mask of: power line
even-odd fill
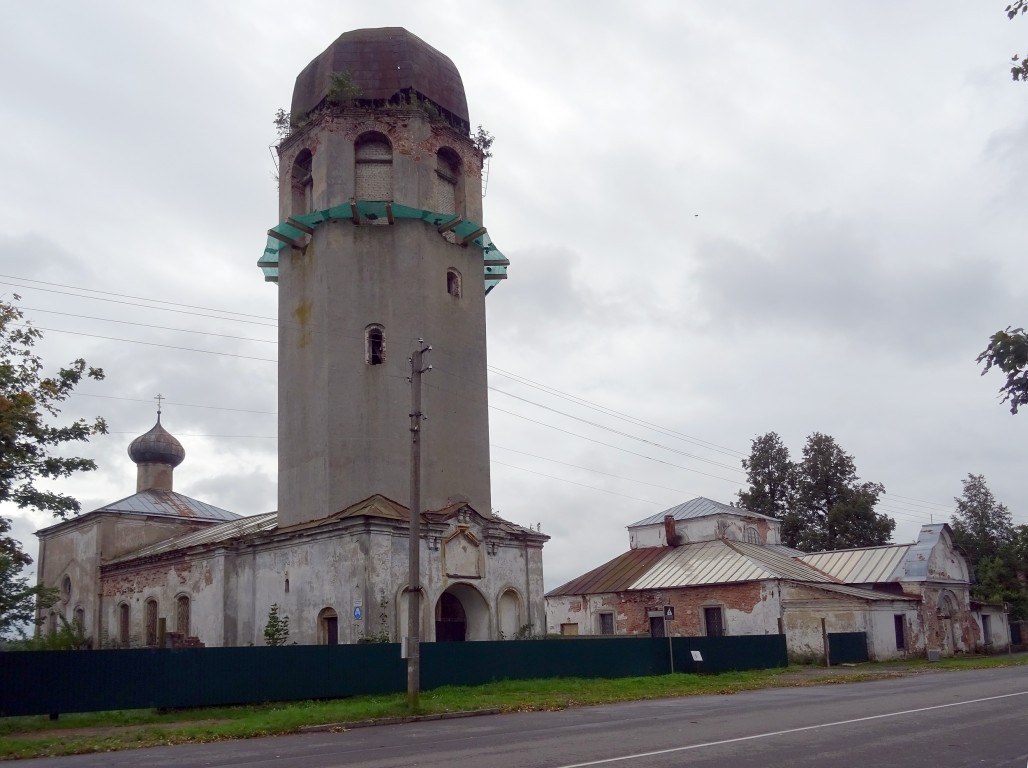
[[[665,506],[666,502],[657,502],[612,491],[581,483],[567,479],[546,474],[498,461],[492,459],[491,463],[515,469],[562,482],[567,483],[597,491],[658,506]]]
[[[169,401],[165,401],[164,406],[173,405],[179,407],[196,408],[200,409],[217,410],[266,415],[277,415],[277,412],[234,408],[219,406],[211,406]],[[134,398],[77,392],[72,392],[71,395],[78,397],[87,397],[144,403],[153,404],[153,399]]]
[[[731,456],[746,456],[743,452],[732,449],[657,425],[619,411],[592,402],[563,391],[535,381],[514,373],[492,366],[487,366],[489,370],[529,387],[539,389],[560,398],[565,399],[598,411],[624,419],[641,426],[645,426],[654,430],[720,453]]]
[[[173,349],[181,351],[188,351],[244,359],[276,363],[278,360],[201,349],[181,347],[172,345],[98,335],[61,329],[57,329],[25,324],[11,324],[17,327],[34,328],[51,332],[63,333],[107,340]]]
[[[24,277],[0,274],[0,277],[45,285],[118,297],[182,307],[242,316],[247,317],[274,321],[276,318],[237,312],[233,311],[187,304],[106,291],[38,280]],[[20,286],[26,288],[33,289],[33,286]],[[87,296],[84,298],[96,298]]]
[[[271,344],[278,344],[277,340],[271,340],[250,338],[198,330],[168,327],[142,323],[138,322],[97,317],[22,306],[21,308],[32,311],[98,321],[128,325],[176,332],[197,334],[237,340]]]

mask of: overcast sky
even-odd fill
[[[996,400],[1001,375],[980,376],[975,359],[995,329],[1027,323],[1024,247],[1028,228],[1021,185],[1028,176],[1028,86],[1010,82],[1009,57],[1028,48],[1028,19],[1009,22],[999,2],[520,2],[350,3],[180,2],[11,3],[5,10],[0,103],[0,297],[20,293],[26,313],[47,335],[40,349],[50,369],[81,356],[108,373],[68,402],[66,417],[104,415],[112,433],[79,449],[101,468],[61,484],[89,510],[134,493],[135,473],[125,447],[154,423],[153,395],[166,396],[163,423],[187,448],[175,490],[248,516],[276,508],[276,290],[254,266],[277,214],[272,115],[289,104],[296,74],[343,32],[361,27],[403,26],[452,58],[463,77],[472,119],[495,135],[483,223],[512,264],[509,278],[488,297],[493,506],[502,516],[551,535],[543,557],[548,589],[628,549],[625,525],[698,495],[731,502],[745,479],[739,464],[754,437],[774,429],[798,458],[807,434],[825,431],[854,456],[861,479],[883,482],[888,492],[879,508],[897,519],[896,541],[912,541],[923,522],[947,520],[966,473],[982,473],[1019,523],[1028,522],[1027,415],[1013,416]],[[31,553],[48,516],[4,509]],[[631,416],[635,424],[580,401]]]

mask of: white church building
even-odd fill
[[[136,494],[39,531],[39,580],[60,590],[60,598],[43,623],[77,620],[97,644],[157,645],[162,636],[175,645],[260,646],[272,605],[289,620],[290,640],[303,644],[398,640],[406,633],[412,434],[426,450],[419,462],[421,637],[428,641],[498,639],[544,630],[542,548],[548,536],[501,519],[491,513],[487,395],[485,295],[505,277],[507,263],[481,227],[483,146],[473,139],[460,74],[448,58],[400,27],[349,31],[311,62],[297,78],[291,107],[292,131],[280,145],[280,218],[257,265],[279,292],[279,460],[277,512],[243,517],[173,491],[173,473],[186,456],[181,444],[158,423],[128,448],[139,469]],[[428,378],[420,408],[412,415],[412,378]],[[410,357],[423,348],[426,368],[413,372]]]

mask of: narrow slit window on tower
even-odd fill
[[[312,153],[309,149],[303,149],[297,156],[293,164],[290,181],[292,194],[291,209],[294,216],[314,211],[313,194]]]
[[[447,290],[448,294],[457,298],[460,298],[462,294],[461,285],[461,276],[458,270],[450,268],[447,272]]]
[[[370,325],[366,330],[366,362],[370,365],[379,365],[385,363],[385,348],[384,331],[381,325]]]

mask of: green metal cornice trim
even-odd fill
[[[483,257],[483,273],[486,295],[502,280],[506,278],[509,262],[491,240],[484,227],[455,215],[434,212],[388,202],[357,200],[323,210],[292,217],[269,230],[266,248],[257,263],[267,282],[278,282],[281,251],[294,247],[302,248],[305,236],[310,234],[322,223],[335,220],[345,220],[358,223],[362,220],[374,221],[384,219],[392,223],[397,219],[409,219],[420,220],[436,228],[441,232],[453,232],[458,242],[463,245],[474,245],[481,248]]]

